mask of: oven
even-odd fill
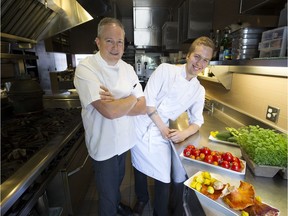
[[[80,201],[83,200],[89,186],[93,173],[92,168],[92,164],[87,152],[84,139],[84,129],[81,118],[81,108],[77,107],[51,108],[45,108],[41,113],[18,116],[14,116],[8,119],[1,121],[1,207],[1,215],[5,216],[28,215],[34,216],[43,215],[74,215]]]
[[[83,201],[89,186],[93,174],[92,169],[92,163],[87,150],[84,140],[84,133],[81,137],[77,142],[77,147],[74,152],[71,152],[71,159],[62,167],[58,171],[56,175],[49,184],[46,190],[50,208],[54,209],[60,206],[63,208],[63,215],[77,215],[77,209],[79,209],[79,205]]]

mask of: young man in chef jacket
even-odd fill
[[[103,18],[98,25],[98,34],[96,40],[99,51],[94,55],[86,58],[80,62],[76,69],[75,74],[74,83],[80,98],[82,109],[82,118],[85,131],[85,138],[87,147],[89,154],[93,160],[94,169],[95,173],[96,187],[99,194],[99,216],[115,216],[119,214],[123,216],[128,216],[132,215],[132,211],[130,207],[121,203],[120,186],[125,174],[125,159],[127,151],[135,144],[135,116],[141,114],[146,114],[146,107],[144,95],[142,87],[132,66],[121,60],[124,50],[124,42],[125,34],[123,26],[118,19],[110,18]]]
[[[206,68],[213,55],[214,45],[213,41],[207,37],[200,37],[193,42],[190,47],[186,58],[187,63],[180,66],[164,63],[158,66],[149,79],[144,92],[146,100],[147,110],[147,115],[141,115],[136,117],[136,126],[137,144],[131,149],[132,163],[134,167],[135,181],[135,190],[137,198],[137,202],[133,209],[134,215],[141,215],[145,206],[149,199],[147,187],[147,176],[154,178],[154,211],[153,216],[169,216],[168,206],[170,190],[171,172],[171,147],[168,140],[178,143],[184,140],[198,131],[204,121],[203,114],[205,95],[205,90],[198,80],[196,76]],[[169,119],[174,120],[187,110],[189,118],[189,127],[181,131],[169,128]]]

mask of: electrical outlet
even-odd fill
[[[279,108],[276,108],[268,105],[268,106],[266,114],[266,119],[276,123],[278,119],[280,110]]]

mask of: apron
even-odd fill
[[[143,116],[138,116],[136,123],[137,144],[131,149],[132,161],[134,167],[141,172],[153,178],[165,183],[170,183],[171,167],[171,148],[169,141],[162,139],[161,133],[157,127],[147,115]],[[190,107],[192,103],[191,99],[195,93],[196,95],[200,89],[198,80],[188,82],[183,76],[178,76],[173,84],[171,89],[160,103],[157,108],[159,114],[164,123],[169,124],[169,119],[176,120],[178,116],[184,112]]]

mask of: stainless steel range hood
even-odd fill
[[[2,40],[36,43],[41,40],[48,38],[62,32],[81,24],[93,19],[93,17],[85,10],[82,7],[76,0],[1,0],[1,38]]]

